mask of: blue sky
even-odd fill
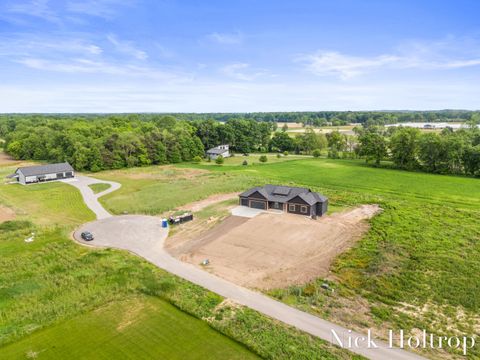
[[[0,112],[218,112],[285,111],[480,108],[480,2],[475,0],[438,1],[416,0],[333,0],[329,1],[237,0],[222,1],[124,0],[0,0]]]

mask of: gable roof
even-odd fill
[[[207,154],[222,154],[229,151],[228,149],[222,149],[216,148],[212,148],[207,151]]]
[[[55,173],[68,172],[73,172],[74,170],[69,163],[65,162],[66,163],[61,163],[42,165],[35,166],[21,167],[16,170],[16,173],[21,172],[25,176],[30,176],[43,175]]]
[[[279,186],[268,184],[262,187],[255,187],[244,192],[239,195],[241,197],[250,197],[253,193],[258,192],[262,195],[269,201],[280,202],[284,203],[289,201],[294,198],[298,196],[303,200],[310,205],[312,205],[318,202],[323,202],[328,201],[326,197],[315,192],[311,192],[311,190],[307,188],[295,187],[283,186]]]

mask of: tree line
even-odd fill
[[[105,116],[101,115],[73,116],[50,115],[6,116],[0,117],[0,138],[6,140],[2,145],[7,153],[16,159],[29,160],[44,160],[52,162],[60,162],[67,161],[77,170],[99,171],[105,169],[114,169],[155,164],[166,164],[203,158],[207,149],[225,143],[231,145],[233,152],[267,151],[271,133],[277,126],[272,123],[265,123],[244,119],[231,119],[224,124],[211,120],[204,120],[191,121],[181,120],[169,115],[149,115],[145,116],[130,114]]]
[[[391,127],[387,129],[375,126],[357,129],[358,141],[354,149],[355,156],[364,157],[367,162],[373,162],[376,166],[380,165],[382,160],[390,160],[394,167],[407,170],[420,170],[433,173],[446,174],[454,174],[474,176],[480,176],[480,129],[473,123],[470,128],[461,129],[457,131],[447,128],[439,132],[423,132],[415,128],[401,127],[395,128]]]

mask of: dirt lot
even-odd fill
[[[0,223],[2,223],[6,221],[13,220],[15,217],[15,213],[12,209],[0,205]]]
[[[327,276],[332,260],[347,249],[368,230],[368,224],[365,220],[370,218],[381,210],[377,205],[365,205],[354,209],[315,220],[292,214],[276,214],[266,213],[250,219],[231,216],[215,227],[195,239],[175,239],[175,241],[167,241],[166,248],[175,257],[198,266],[207,257],[211,264],[205,269],[238,284],[254,288],[267,289],[283,287],[294,284],[304,283],[315,278]]]

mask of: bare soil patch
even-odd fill
[[[240,285],[254,288],[267,289],[284,287],[295,284],[305,283],[316,278],[327,276],[332,262],[335,257],[349,248],[369,229],[368,220],[381,210],[378,205],[364,205],[353,209],[316,220],[286,213],[280,215],[266,213],[250,219],[231,216],[215,227],[195,239],[178,239],[166,243],[166,249],[175,257],[203,268],[200,264],[204,259],[210,259],[210,264],[205,269]]]
[[[226,194],[219,194],[213,195],[205,199],[187,204],[180,207],[180,210],[188,210],[193,212],[197,212],[211,205],[238,197],[238,193],[228,193]]]
[[[2,151],[0,151],[0,166],[8,165],[12,165],[18,162],[18,161],[14,159],[7,154]]]
[[[15,219],[16,215],[14,211],[10,208],[0,205],[0,223],[1,223]]]

